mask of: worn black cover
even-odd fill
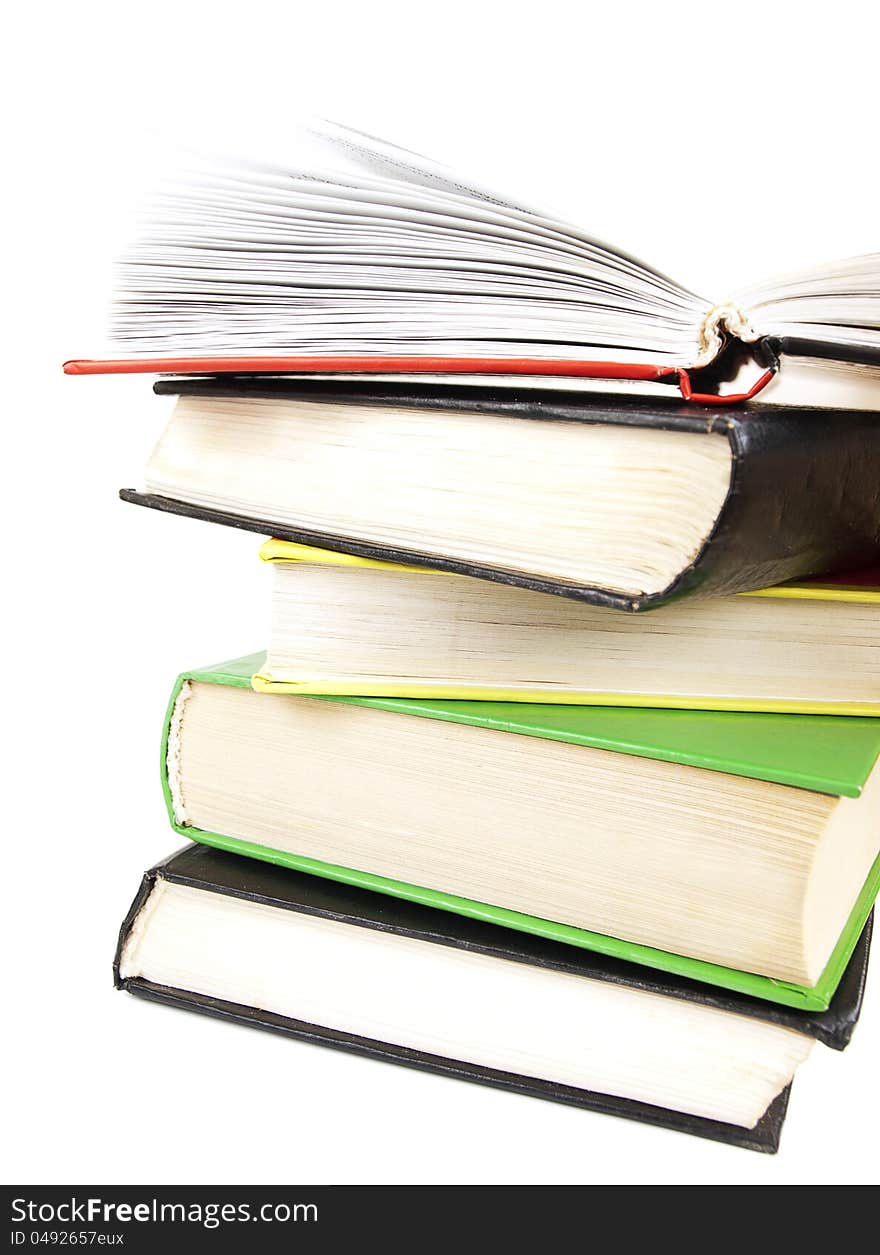
[[[160,394],[294,398],[358,405],[386,405],[500,414],[522,420],[549,420],[639,426],[694,433],[728,441],[734,459],[730,490],[713,530],[693,562],[662,592],[638,596],[372,543],[357,536],[334,535],[284,525],[273,519],[245,518],[126,488],[119,494],[126,501],[298,542],[365,556],[438,568],[629,611],[650,609],[682,596],[716,596],[748,591],[815,574],[868,567],[880,563],[880,413],[752,405],[736,408],[697,407],[653,401],[586,398],[559,392],[440,385],[419,388],[403,383],[374,384],[328,380],[244,379],[235,375],[191,380],[160,380],[153,387]]]
[[[777,1152],[790,1094],[790,1085],[780,1093],[754,1127],[748,1129],[631,1100],[584,1090],[449,1059],[415,1050],[326,1028],[207,996],[174,989],[138,979],[125,982],[122,987],[139,997],[181,1009],[194,1011],[241,1025],[265,1029],[308,1043],[333,1047],[366,1057],[486,1085],[531,1097],[553,1101],[595,1112],[626,1118],[770,1154]]]
[[[190,845],[147,873],[120,931],[114,969],[116,985],[140,996],[364,1054],[595,1110],[632,1118],[763,1151],[775,1151],[788,1098],[788,1089],[773,1103],[755,1129],[748,1130],[628,1100],[489,1069],[351,1035],[177,989],[162,988],[142,979],[121,980],[119,972],[120,953],[134,920],[157,876],[207,891],[259,901],[279,909],[292,910],[473,951],[688,1000],[791,1027],[841,1050],[848,1042],[858,1018],[867,967],[871,925],[869,920],[829,1010],[823,1013],[802,1012],[723,991],[543,939],[241,857],[200,845]]]

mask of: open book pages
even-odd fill
[[[696,368],[708,366],[733,338],[750,345],[767,337],[795,341],[796,353],[849,361],[857,378],[880,352],[880,253],[824,263],[737,291],[700,295],[575,226],[497,196],[426,159],[348,129],[329,124],[294,144],[290,165],[205,163],[161,189],[150,206],[140,234],[121,263],[112,326],[115,348],[125,358],[277,357],[373,359],[406,357],[482,362],[528,374],[524,363],[598,362]]]

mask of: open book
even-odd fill
[[[553,383],[558,386],[638,389],[699,399],[743,401],[770,383],[767,400],[880,409],[880,253],[829,262],[707,300],[649,266],[570,225],[499,197],[424,158],[348,129],[329,124],[319,133],[309,132],[309,151],[291,167],[210,164],[167,186],[155,199],[141,233],[122,262],[111,328],[117,359],[66,363],[68,374],[134,370],[176,373],[356,373],[458,376],[460,380]]]

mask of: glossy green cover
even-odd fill
[[[288,697],[264,695],[262,700],[335,701],[389,710],[411,716],[435,718],[696,766],[843,796],[858,797],[880,751],[880,725],[870,718],[559,706],[508,703],[338,697]],[[170,699],[161,748],[162,783],[172,827],[181,835],[222,849],[512,928],[789,1006],[815,1010],[827,1009],[880,889],[880,858],[875,862],[818,984],[809,988],[718,965],[360,871],[330,864],[175,822],[166,770],[168,729],[179,689],[188,680],[247,688],[266,657],[259,653],[179,675]]]

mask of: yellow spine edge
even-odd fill
[[[390,562],[378,559],[372,559],[342,552],[329,550],[276,539],[269,539],[263,543],[259,551],[259,558],[265,562],[300,563],[310,563],[322,565],[410,572],[418,574],[436,574],[445,575],[451,573],[430,568]]]
[[[797,584],[792,583],[737,595],[744,596],[784,599],[807,600],[871,604],[880,604],[880,588],[839,585]]]
[[[263,543],[258,554],[263,562],[290,563],[306,563],[353,568],[405,572],[424,575],[439,575],[462,578],[455,573],[427,567],[390,562],[300,544],[277,539],[269,539]],[[790,583],[740,594],[744,596],[880,604],[880,589],[852,586]]]
[[[400,682],[356,679],[278,679],[265,671],[252,676],[251,687],[258,693],[282,695],[408,698],[427,700],[457,700],[536,703],[554,705],[583,705],[723,711],[744,711],[756,713],[790,713],[880,717],[880,702],[807,702],[682,696],[574,691],[458,685],[440,682]]]

